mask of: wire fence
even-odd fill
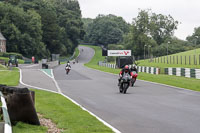
[[[149,59],[150,62],[157,63],[172,64],[188,65],[200,65],[200,54],[198,55],[176,55],[172,56],[174,55],[159,57],[153,57]]]

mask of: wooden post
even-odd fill
[[[165,62],[165,55],[164,57],[164,64]]]
[[[200,64],[200,54],[199,56],[199,66]]]
[[[181,57],[181,66],[182,64],[182,55]]]
[[[185,58],[185,66],[187,64],[186,61],[186,55]]]
[[[189,58],[189,66],[191,64],[190,59],[190,55]]]

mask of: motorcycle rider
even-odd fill
[[[71,68],[70,63],[69,61],[68,61],[65,68],[69,67],[70,68]]]
[[[68,61],[65,67],[65,70],[70,69],[71,69],[71,66],[69,61]]]
[[[138,71],[135,64],[133,64],[130,69],[133,73],[134,70],[137,74],[138,72]]]
[[[120,71],[119,76],[120,78],[117,80],[119,81],[118,86],[120,86],[120,82],[124,73],[128,73],[131,77],[132,79],[133,75],[133,74],[129,68],[128,64],[127,66],[126,64],[125,67]]]
[[[138,71],[137,68],[135,64],[133,64],[130,69],[130,70],[133,74],[132,78],[132,82],[131,86],[133,86],[135,81],[136,81],[136,79],[138,75],[138,73],[137,75]]]

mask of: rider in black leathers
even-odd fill
[[[120,82],[124,73],[128,73],[132,78],[133,74],[131,70],[130,70],[128,65],[127,65],[120,71],[119,76],[121,77],[117,80],[119,81],[118,86],[120,86]]]

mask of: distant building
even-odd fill
[[[6,52],[6,40],[4,36],[3,36],[1,32],[0,33],[0,52]]]

